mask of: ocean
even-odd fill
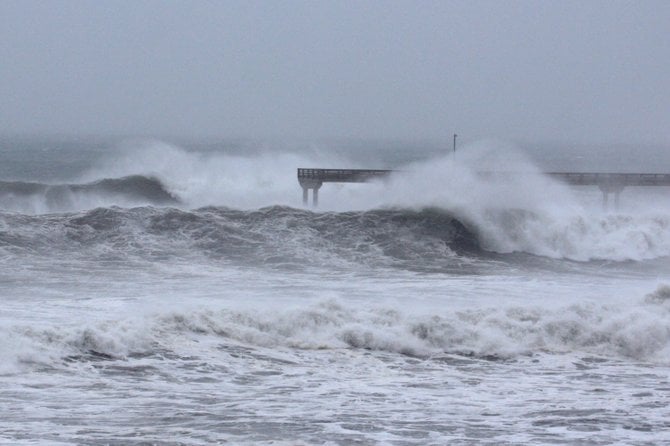
[[[540,175],[547,170],[669,171],[665,152],[618,149],[616,158],[605,148],[585,152],[571,148],[523,147],[486,140],[452,150],[432,143],[347,141],[282,143],[243,141],[180,143],[151,140],[88,138],[3,138],[0,145],[0,444],[19,445],[209,445],[213,444],[362,445],[670,444],[670,205],[667,188],[626,188],[619,207],[604,209],[598,188],[564,186]],[[386,181],[363,184],[326,184],[320,189],[320,208],[304,207],[296,175],[297,167],[388,168],[399,170]],[[499,183],[478,175],[480,169],[519,173]]]

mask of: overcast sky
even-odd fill
[[[670,1],[347,1],[58,1],[0,0],[0,133],[167,135],[194,137],[308,138],[333,137],[448,139],[454,131],[471,139],[485,137],[531,141],[620,142],[670,143]]]

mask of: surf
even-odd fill
[[[523,306],[506,305],[455,310],[447,308],[429,314],[418,310],[369,303],[362,307],[349,300],[322,299],[300,307],[263,309],[225,308],[218,309],[176,308],[113,319],[99,320],[78,326],[26,327],[7,325],[0,330],[7,341],[3,346],[4,369],[14,371],[47,366],[65,369],[82,362],[119,361],[132,363],[148,357],[178,357],[189,355],[188,344],[200,350],[230,348],[241,346],[280,353],[288,349],[296,351],[335,351],[343,349],[380,352],[437,361],[447,355],[494,360],[512,360],[540,355],[562,355],[593,356],[608,360],[629,359],[667,365],[670,348],[670,331],[666,323],[670,310],[670,287],[661,284],[655,291],[616,304],[588,302],[546,307],[530,303]],[[200,355],[212,354],[201,350]]]

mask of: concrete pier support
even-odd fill
[[[300,183],[303,192],[302,197],[303,205],[307,207],[309,200],[309,190],[312,189],[312,206],[317,208],[318,204],[319,194],[319,190],[323,183],[321,181],[311,180],[301,180]]]
[[[603,197],[603,210],[607,210],[609,203],[609,194],[612,193],[614,194],[614,205],[616,210],[620,209],[619,208],[620,202],[620,194],[624,189],[626,185],[615,182],[610,181],[604,182],[597,184],[602,193]]]

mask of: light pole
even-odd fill
[[[458,135],[456,134],[454,134],[453,137],[453,157],[455,161],[456,147],[456,140]]]

